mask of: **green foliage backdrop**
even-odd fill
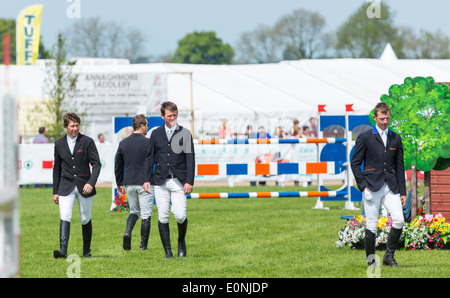
[[[412,164],[415,164],[418,170],[425,171],[429,171],[435,168],[441,170],[447,168],[450,164],[447,159],[450,158],[450,99],[449,88],[445,83],[439,84],[431,77],[406,77],[402,85],[394,84],[389,89],[389,94],[385,94],[381,96],[381,101],[385,102],[391,107],[391,122],[390,129],[401,134],[404,148],[405,169],[410,169]]]

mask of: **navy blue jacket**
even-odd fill
[[[53,194],[58,194],[62,196],[68,195],[74,188],[76,186],[80,194],[84,197],[90,197],[96,194],[95,185],[100,174],[101,164],[98,152],[95,143],[92,138],[79,133],[75,145],[73,153],[71,155],[67,140],[67,135],[55,141],[54,148],[53,182]],[[83,195],[83,188],[86,183],[89,183],[93,188],[92,192],[88,194]],[[91,174],[90,166],[92,166],[92,172]]]
[[[150,149],[150,140],[141,133],[134,133],[120,142],[117,151],[115,158],[115,177],[117,186],[132,185],[143,185],[146,180],[144,176],[144,161]]]
[[[386,148],[375,126],[372,129],[362,133],[358,136],[351,161],[351,168],[359,189],[362,191],[366,186],[372,191],[378,191],[382,186],[386,182],[393,193],[402,195],[406,195],[405,176],[403,154],[403,147],[401,137],[396,133],[388,129]],[[361,165],[364,161],[364,167],[361,171]]]
[[[169,169],[173,174],[183,185],[186,183],[193,185],[195,176],[195,157],[193,141],[190,131],[178,125],[178,129],[175,130],[169,142],[168,140],[164,124],[153,131],[150,138],[150,150],[145,162],[145,168],[146,182],[156,185],[160,185],[164,184],[169,174]]]

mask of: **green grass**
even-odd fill
[[[325,202],[329,210],[312,210],[317,198],[197,199],[188,200],[187,211],[189,221],[187,237],[187,258],[165,259],[157,227],[157,208],[153,209],[149,247],[147,251],[139,251],[140,233],[140,220],[133,231],[132,250],[127,252],[122,250],[122,238],[128,213],[109,213],[111,189],[99,189],[94,201],[92,218],[93,232],[91,259],[80,258],[80,275],[85,278],[99,277],[214,278],[269,278],[326,277],[338,278],[351,277],[366,277],[365,253],[361,250],[352,250],[346,247],[339,249],[335,246],[339,230],[345,225],[340,216],[360,214],[360,211],[343,210],[344,202]],[[51,189],[25,189],[20,190],[21,263],[20,276],[32,278],[51,277],[64,278],[71,263],[63,259],[53,259],[52,250],[59,248],[59,208],[53,203]],[[449,251],[397,251],[396,258],[402,268],[381,268],[381,277],[450,277]],[[73,213],[68,253],[82,255],[82,239],[78,208],[76,203]],[[258,188],[238,187],[231,189],[224,187],[195,187],[194,192],[299,191],[294,187],[279,188],[267,186]],[[176,241],[177,233],[176,223],[172,215],[170,220],[172,247],[175,254],[177,247]],[[378,251],[381,259],[384,252]]]

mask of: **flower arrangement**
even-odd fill
[[[129,204],[127,199],[127,195],[126,193],[121,196],[118,193],[115,197],[115,199],[114,203],[115,207],[111,210],[117,212],[121,212],[128,211],[129,209]]]
[[[450,233],[450,224],[445,222],[445,218],[440,214],[432,215],[431,213],[424,216],[419,216],[414,219],[412,223],[405,223],[400,240],[400,242],[406,250],[413,249],[445,249],[450,247]],[[365,217],[359,215],[346,221],[345,227],[338,232],[339,238],[335,245],[340,248],[344,246],[348,246],[353,249],[358,248],[364,248],[365,234],[365,225],[366,221]],[[387,217],[380,217],[377,226],[377,232],[375,242],[375,246],[379,248],[383,247],[387,242],[388,235],[392,224],[391,218]]]
[[[445,218],[440,214],[436,214],[434,217],[431,213],[424,216],[419,216],[414,219],[412,223],[405,226],[405,248],[407,249],[442,249],[446,248],[447,241],[450,235],[450,224],[445,222]]]
[[[417,215],[420,216],[424,216],[425,214],[425,202],[423,197],[418,197],[417,200]]]
[[[364,248],[365,234],[365,230],[366,220],[364,216],[358,215],[357,217],[347,220],[345,227],[339,231],[339,240],[335,242],[337,247],[348,246],[353,249]],[[377,232],[375,240],[375,246],[380,248],[387,243],[387,239],[389,232],[391,228],[392,222],[391,218],[383,217],[379,217],[377,227]]]

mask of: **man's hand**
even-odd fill
[[[402,206],[404,207],[407,201],[407,199],[406,195],[401,195],[400,197],[402,201]]]
[[[193,186],[187,183],[185,183],[184,186],[184,194],[186,195],[191,193],[193,188]]]
[[[55,204],[59,205],[59,195],[58,194],[54,194],[53,197],[53,201],[54,199]]]
[[[143,185],[144,190],[148,193],[152,192],[151,191],[151,187],[150,182],[145,182]]]
[[[90,184],[86,183],[83,188],[83,193],[84,195],[88,194],[92,192],[93,188]]]

